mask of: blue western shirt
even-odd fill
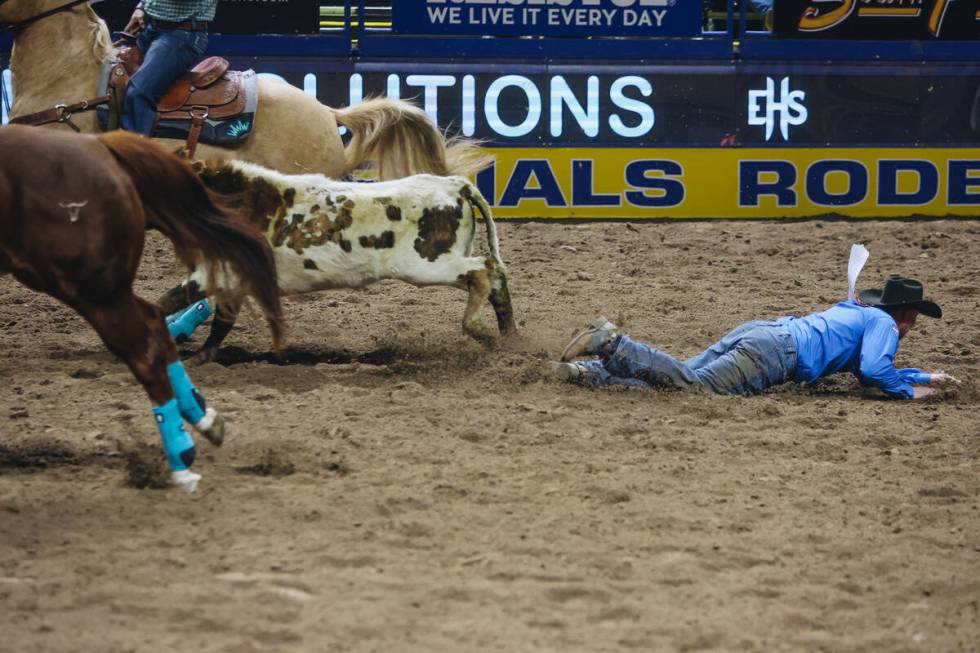
[[[924,384],[929,382],[929,375],[914,368],[896,369],[892,363],[899,345],[899,332],[895,320],[883,310],[858,304],[852,300],[846,300],[824,311],[803,317],[780,320],[789,330],[795,340],[797,352],[797,365],[794,378],[798,382],[811,383],[819,378],[842,371],[851,371],[863,385],[878,387],[891,396],[910,399],[914,396],[911,384]]]

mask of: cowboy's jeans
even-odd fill
[[[121,123],[123,129],[149,135],[153,129],[156,117],[156,104],[175,80],[202,59],[207,47],[208,37],[206,32],[185,30],[160,30],[151,24],[138,36],[137,45],[144,54],[143,63],[130,80],[125,95]]]
[[[703,390],[720,394],[744,395],[757,393],[767,388],[792,379],[796,364],[796,351],[793,336],[784,325],[785,318],[775,321],[754,321],[741,325],[697,356],[682,362],[657,349],[621,335],[614,353],[605,359],[578,363],[586,370],[577,382],[592,387],[623,385],[648,389],[663,387],[684,390]]]

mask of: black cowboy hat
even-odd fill
[[[865,304],[883,309],[905,307],[915,308],[921,313],[929,317],[938,318],[942,316],[942,309],[934,302],[923,298],[923,286],[920,281],[896,275],[891,275],[885,281],[884,288],[863,290],[859,294],[859,300]]]

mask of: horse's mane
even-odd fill
[[[94,11],[89,4],[83,7],[87,12],[91,21],[92,43],[92,52],[98,61],[104,62],[111,58],[115,51],[111,40],[111,36],[108,28],[106,24]]]

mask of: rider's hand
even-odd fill
[[[913,386],[913,399],[920,399],[928,397],[936,394],[937,390],[933,388],[921,386]]]
[[[930,374],[930,379],[929,383],[932,385],[961,384],[961,381],[955,377],[942,371],[938,371]]]
[[[141,9],[137,8],[133,13],[129,21],[123,31],[130,34],[136,34],[144,29],[145,25],[145,12]]]

